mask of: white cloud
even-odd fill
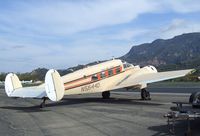
[[[196,32],[200,32],[200,26],[199,22],[193,22],[182,19],[173,19],[170,24],[162,29],[161,30],[160,35],[161,33],[160,37],[163,38],[171,38],[177,35],[179,35],[185,33]]]
[[[84,64],[98,60],[103,60],[110,59],[113,57],[111,56],[117,57],[121,56],[128,52],[129,48],[130,50],[130,45],[126,45],[122,46],[123,45],[103,44],[99,43],[99,44],[94,41],[90,40],[89,42],[86,38],[86,41],[82,40],[78,40],[72,43],[71,44],[70,42],[71,46],[68,46],[60,44],[54,45],[56,44],[43,44],[43,46],[39,45],[24,43],[20,43],[4,41],[0,40],[0,45],[4,45],[5,46],[0,46],[1,54],[0,58],[0,62],[3,67],[0,68],[0,71],[17,71],[21,72],[30,71],[34,69],[35,68],[41,67],[50,68],[63,69],[80,64]]]
[[[106,26],[110,26],[120,24],[127,23],[133,20],[142,14],[147,13],[151,13],[153,12],[158,13],[164,11],[170,11],[172,10],[179,13],[184,13],[200,11],[200,4],[199,0],[193,0],[191,3],[191,0],[166,0],[162,1],[148,0],[142,0],[138,1],[134,0],[124,0],[126,1],[118,0],[111,0],[107,1],[103,0],[96,0],[94,1],[56,1],[58,2],[52,1],[29,2],[19,1],[15,2],[15,7],[11,9],[5,9],[0,12],[0,29],[7,32],[17,35],[28,36],[33,36],[33,37],[37,35],[41,36],[46,35],[61,36],[65,36],[69,34],[76,33],[81,31],[85,31]]]
[[[164,25],[166,26],[159,26],[155,28],[147,29],[146,30],[140,37],[141,37],[140,41],[136,44],[143,44],[141,43],[151,42],[157,39],[169,39],[174,37],[175,36],[180,35],[184,33],[200,32],[200,25],[198,21],[197,22],[193,21],[186,20],[184,19],[177,18],[172,20],[168,23]],[[136,45],[135,43],[134,45]]]
[[[113,56],[118,57],[128,52],[132,44],[136,44],[151,41],[158,38],[171,38],[176,35],[189,32],[200,31],[200,27],[199,22],[175,17],[170,23],[166,23],[165,27],[161,26],[162,21],[154,22],[150,18],[142,20],[141,25],[135,26],[131,24],[139,16],[143,14],[156,13],[154,14],[170,13],[174,13],[174,12],[183,14],[187,13],[200,12],[200,2],[197,0],[178,0],[180,1],[168,0],[159,1],[151,0],[117,0],[71,1],[60,1],[27,1],[20,1],[14,2],[13,6],[6,8],[0,9],[0,62],[1,66],[0,71],[29,71],[37,67],[60,68],[64,68],[78,64],[84,64],[92,61],[108,59]],[[149,24],[155,23],[157,27],[144,27]],[[103,30],[103,33],[91,33],[98,29],[99,30]],[[110,28],[111,31],[106,31],[106,28]],[[124,27],[120,27],[123,23]]]
[[[103,38],[102,39],[117,40],[129,41],[133,42],[132,40],[139,36],[141,36],[150,30],[146,29],[140,28],[127,28],[122,30],[121,30],[117,32],[111,34],[107,34],[103,35]]]
[[[53,2],[51,1],[47,3],[45,2],[31,4],[18,3],[16,7],[19,6],[19,9],[17,8],[11,11],[5,11],[0,14],[1,19],[0,20],[6,22],[9,26],[11,31],[15,30],[20,31],[23,29],[23,32],[32,32],[50,35],[48,34],[64,35],[82,31],[92,29],[99,27],[120,24],[129,22],[134,19],[140,14],[157,10],[157,4],[152,2],[148,2],[145,0],[136,1],[130,0],[123,1],[119,0],[112,0],[108,1],[101,0],[97,1],[73,2],[67,1],[63,1]],[[3,29],[9,29],[8,27]]]
[[[173,10],[180,13],[187,13],[200,11],[200,1],[198,0],[191,0],[193,1],[189,0],[166,0],[166,1]]]

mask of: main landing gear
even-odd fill
[[[45,103],[47,99],[45,96],[43,99],[43,101],[40,105],[40,108],[44,108],[45,107]]]
[[[144,100],[151,100],[150,95],[150,93],[145,89],[141,89],[141,99]]]
[[[106,92],[102,92],[102,98],[105,99],[109,99],[110,97],[110,91],[104,91]]]

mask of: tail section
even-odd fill
[[[46,93],[49,99],[53,101],[58,101],[62,99],[64,95],[64,84],[62,79],[58,72],[55,70],[52,69],[50,70],[46,73],[45,80],[45,87]]]
[[[12,93],[17,89],[22,88],[22,85],[19,79],[16,74],[11,73],[7,75],[5,81],[5,90],[7,95],[10,96],[11,96]]]
[[[29,98],[42,98],[46,96],[46,94],[44,88],[40,87],[25,87],[23,88],[21,83],[19,79],[16,74],[10,73],[6,76],[5,81],[5,90],[8,97],[12,97]]]
[[[51,69],[46,73],[45,80],[45,88],[42,84],[41,86],[25,87],[23,88],[21,83],[19,79],[16,74],[11,73],[6,76],[5,83],[5,90],[8,97],[12,97],[31,98],[42,98],[47,97],[51,100],[54,101],[58,101],[62,99],[64,95],[64,86],[62,78],[56,70]]]

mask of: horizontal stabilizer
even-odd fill
[[[42,98],[46,96],[45,90],[43,86],[31,87],[22,87],[22,85],[19,79],[16,74],[11,73],[7,75],[5,81],[5,88],[6,94],[10,97],[14,97],[31,98]]]
[[[35,87],[23,87],[25,88],[20,88],[15,90],[9,97],[13,97],[28,98],[41,98],[46,97],[46,93],[44,89],[45,88]]]
[[[5,87],[6,93],[9,97],[13,97],[30,98],[42,98],[47,97],[51,100],[54,101],[58,101],[62,99],[64,95],[64,85],[61,77],[57,71],[52,69],[46,73],[45,80],[45,84],[39,86],[29,87],[22,87],[22,85],[19,79],[16,74],[11,73],[6,76],[5,83]]]

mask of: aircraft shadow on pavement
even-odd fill
[[[2,109],[14,110],[18,111],[29,112],[45,112],[50,110],[44,109],[39,108],[39,105],[29,107],[21,106],[20,107],[16,105],[17,106],[6,106],[0,107]]]
[[[55,103],[50,103],[46,105],[46,107],[59,106],[63,106],[72,105],[88,103],[93,103],[93,104],[95,103],[114,104],[118,104],[135,105],[142,105],[140,106],[144,105],[155,106],[163,105],[159,103],[153,103],[150,101],[145,101],[138,99],[132,99],[116,98],[105,99],[99,98],[90,97],[88,98],[63,98],[63,100],[59,102]]]
[[[184,136],[186,134],[187,130],[187,121],[177,121],[175,124],[174,130],[175,129],[174,133],[171,133],[169,129],[169,126],[167,124],[167,118],[166,121],[166,125],[152,126],[147,129],[157,132],[153,135],[151,136],[169,136],[173,135],[178,136]],[[200,124],[200,119],[196,119],[198,120],[193,120],[189,123],[191,123],[191,128],[192,136],[199,136],[200,132],[199,128]]]
[[[45,107],[41,109],[39,106],[40,103],[37,104],[39,105],[29,106],[30,107],[22,106],[17,106],[17,104],[14,106],[6,106],[0,107],[2,109],[16,110],[20,111],[29,112],[42,112],[49,111],[48,107],[68,106],[72,105],[87,104],[85,103],[91,104],[89,103],[95,104],[93,103],[100,104],[98,103],[111,104],[117,104],[134,105],[138,105],[143,106],[141,105],[148,106],[158,106],[163,104],[157,103],[153,103],[150,101],[145,101],[138,99],[133,99],[115,98],[106,99],[90,97],[88,98],[63,98],[61,101],[57,102],[49,103],[49,100],[47,101]]]

